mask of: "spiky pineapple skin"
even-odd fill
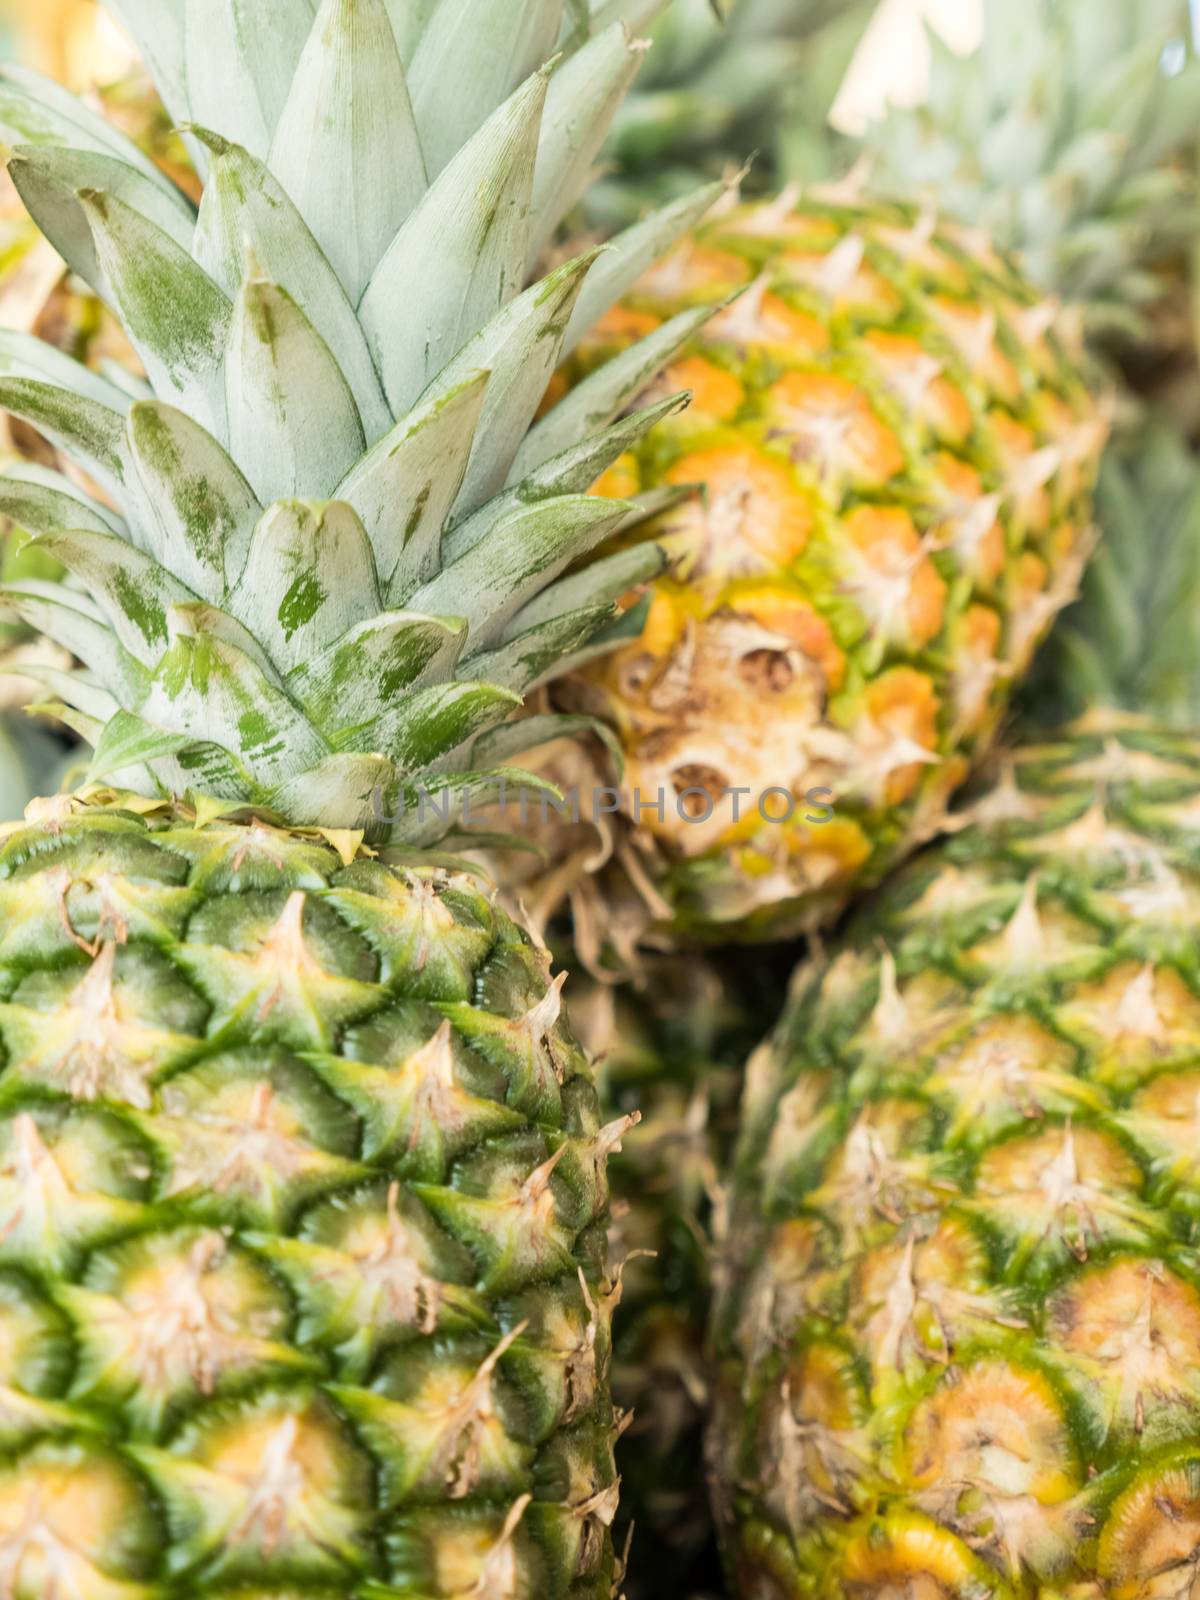
[[[533,1595],[607,1599],[617,1578],[609,1529],[617,1496],[608,1372],[613,1286],[605,1276],[606,1158],[625,1125],[604,1129],[588,1063],[566,1029],[544,956],[471,877],[421,859],[393,869],[358,842],[100,792],[34,805],[32,821],[7,829],[0,852],[0,1441],[0,1572],[11,1600],[167,1600],[215,1595],[520,1600]]]
[[[1003,781],[974,806],[970,827],[905,870],[821,963],[801,972],[787,1017],[748,1070],[732,1227],[714,1324],[717,1394],[710,1457],[733,1590],[748,1600],[1060,1596],[1158,1600],[1188,1594],[1200,1569],[1200,1298],[1198,1133],[1200,1017],[1200,748],[1194,738],[1097,715],[1048,744],[1019,748]]]
[[[651,526],[675,561],[657,585],[642,637],[575,678],[565,695],[615,727],[626,758],[625,800],[638,876],[652,885],[648,918],[673,937],[774,939],[827,921],[851,892],[877,880],[920,838],[935,831],[950,798],[982,751],[1053,615],[1073,593],[1089,539],[1091,490],[1107,427],[1071,346],[1054,331],[1055,311],[978,238],[915,210],[836,195],[799,202],[791,193],[774,202],[730,207],[649,274],[582,351],[565,384],[684,308],[741,293],[665,376],[664,386],[692,390],[693,403],[605,476],[603,493],[700,489]]]

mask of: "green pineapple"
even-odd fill
[[[622,635],[618,599],[660,567],[654,549],[586,559],[647,509],[584,492],[678,397],[630,413],[632,398],[710,314],[694,310],[534,426],[551,370],[642,269],[704,213],[712,188],[525,288],[565,209],[574,204],[641,53],[618,21],[585,38],[563,0],[289,1],[111,0],[141,48],[206,180],[200,210],[134,144],[56,86],[16,67],[0,72],[0,128],[22,198],[56,249],[118,312],[143,370],[90,370],[28,334],[0,333],[0,403],[50,439],[74,470],[18,465],[0,478],[0,505],[70,577],[8,583],[5,603],[83,664],[40,673],[62,716],[95,751],[82,789],[32,806],[0,843],[0,1589],[12,1600],[333,1600],[607,1600],[620,1582],[610,1534],[617,1498],[608,1332],[618,1287],[606,1267],[607,1163],[634,1117],[603,1121],[592,1073],[562,1020],[561,985],[537,945],[441,845],[468,803],[495,793],[497,765],[566,723],[507,720],[526,691]]]
[[[714,1329],[718,1393],[710,1452],[733,1589],[748,1600],[865,1600],[869,1597],[1170,1600],[1193,1593],[1200,1564],[1200,1296],[1198,1153],[1200,750],[1194,731],[1200,672],[1194,632],[1200,570],[1200,473],[1184,446],[1156,427],[1131,463],[1110,460],[1100,504],[1107,542],[1085,601],[1067,628],[1073,672],[1062,695],[1089,705],[1080,721],[1017,746],[1003,759],[999,781],[963,812],[952,840],[916,860],[797,981],[784,1023],[749,1064],[732,1220]]]

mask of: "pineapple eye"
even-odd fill
[[[711,814],[712,807],[719,803],[729,786],[721,773],[709,766],[695,763],[678,767],[673,771],[671,781],[682,812],[690,818],[703,819]],[[709,795],[709,804],[702,798],[702,794]]]
[[[752,690],[776,693],[782,693],[790,688],[795,679],[795,671],[787,652],[765,648],[757,648],[743,655],[738,664],[739,675]]]

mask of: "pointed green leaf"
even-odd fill
[[[586,493],[615,462],[663,420],[684,410],[688,399],[685,395],[674,395],[618,420],[608,428],[556,456],[479,509],[474,515],[454,527],[442,541],[443,565],[456,560],[486,537],[498,522],[518,507],[562,496]]]
[[[649,593],[601,630],[580,650],[562,659],[557,665],[553,674],[555,678],[569,677],[593,661],[603,658],[622,646],[640,640],[645,630],[652,598]]]
[[[620,22],[592,38],[577,53],[559,66],[549,90],[534,183],[533,222],[528,265],[531,269],[562,220],[583,194],[618,110],[642,62],[643,51]]]
[[[167,644],[166,610],[172,603],[189,601],[196,597],[182,584],[148,556],[112,535],[76,531],[41,536],[36,542],[80,580],[110,620],[120,642],[139,662],[152,666]]]
[[[383,0],[324,0],[298,68],[274,138],[269,165],[301,212],[354,304],[358,302],[384,252],[426,189],[425,170],[402,63]]]
[[[354,507],[372,540],[383,590],[393,606],[438,570],[441,531],[462,486],[489,380],[485,372],[467,376],[457,387],[418,406],[350,472],[334,494]]]
[[[527,630],[558,617],[574,615],[578,609],[588,605],[611,606],[635,588],[660,576],[668,563],[664,550],[651,540],[588,564],[584,570],[566,577],[546,589],[512,618],[505,637],[513,640]]]
[[[231,454],[264,505],[280,499],[327,497],[360,459],[366,446],[354,398],[327,345],[289,295],[273,284],[257,276],[248,279],[236,299],[227,366],[227,394]]]
[[[176,120],[186,120],[189,113],[186,95],[184,0],[105,0],[105,5],[137,47],[138,53],[146,63],[162,98]]]
[[[218,601],[243,567],[251,535],[262,509],[242,475],[216,440],[181,411],[158,402],[142,402],[131,409],[128,425],[129,448],[153,523],[152,554],[202,597]]]
[[[195,134],[212,152],[211,168],[200,211],[194,246],[195,260],[233,297],[241,284],[247,244],[262,269],[262,275],[288,293],[327,345],[352,391],[369,442],[387,433],[393,421],[361,324],[334,270],[286,192],[264,164],[241,147],[198,129]]]
[[[456,505],[458,516],[468,514],[501,489],[558,363],[562,341],[584,278],[597,253],[591,252],[564,264],[509,305],[471,341],[436,381],[426,398],[447,393],[475,372],[488,371],[491,375],[466,480]]]
[[[168,614],[169,646],[159,662],[151,687],[138,711],[150,722],[166,730],[199,734],[226,750],[253,772],[257,784],[273,788],[295,773],[316,766],[328,752],[322,740],[287,695],[273,685],[249,657],[206,628],[207,609],[173,605]]]
[[[591,735],[599,738],[615,757],[619,772],[622,760],[620,746],[611,729],[597,719],[583,715],[545,714],[515,720],[480,737],[473,756],[481,765],[496,766],[509,762],[515,757],[560,739]]]
[[[318,827],[371,831],[379,828],[379,813],[388,809],[387,797],[394,790],[396,778],[395,764],[386,757],[373,753],[345,753],[326,758],[315,767],[295,775],[270,794],[268,803],[297,826]]]
[[[413,104],[431,181],[438,176],[498,106],[548,60],[555,46],[564,0],[524,0],[516,7],[511,0],[455,0],[454,4],[440,4],[426,26],[414,58],[410,76]]]
[[[128,700],[140,692],[144,684],[143,671],[123,647],[107,623],[99,620],[83,605],[81,596],[61,585],[41,585],[28,582],[0,590],[6,602],[32,629],[73,653],[119,701]]]
[[[230,607],[284,673],[309,660],[345,635],[355,625],[379,614],[381,607],[373,555],[367,534],[350,506],[336,501],[320,504],[293,501],[271,504],[254,530],[245,567],[230,598]]]
[[[183,0],[185,19],[185,66],[190,120],[246,147],[255,155],[265,158],[313,23],[313,0],[188,0]]]
[[[609,309],[624,297],[649,267],[666,255],[676,241],[690,233],[727,190],[725,182],[714,182],[681,198],[621,233],[595,263],[584,285],[566,336],[564,358],[572,353],[579,343]]]
[[[20,528],[35,534],[63,532],[73,529],[108,534],[116,532],[110,519],[79,491],[70,492],[53,484],[17,476],[7,471],[0,479],[0,513]]]
[[[566,396],[527,435],[510,470],[509,483],[517,483],[583,439],[589,439],[619,416],[687,344],[716,312],[716,306],[702,306],[681,313],[637,343],[601,365]]]
[[[153,727],[134,714],[120,710],[107,723],[95,747],[86,782],[96,783],[116,772],[143,765],[164,756],[174,754],[192,742],[193,736],[187,733],[171,733]]]
[[[617,613],[612,605],[602,603],[585,607],[566,616],[556,616],[524,631],[496,649],[478,654],[463,663],[462,670],[522,694],[546,679],[554,677],[562,660],[584,647]]]
[[[174,203],[187,204],[172,182],[139,147],[59,84],[29,68],[8,62],[0,64],[0,140],[9,145],[58,145],[108,156],[137,171]]]
[[[588,496],[565,497],[514,512],[495,529],[490,538],[474,548],[412,597],[411,609],[430,613],[463,615],[470,624],[472,641],[481,648],[495,643],[512,617],[571,563],[594,548],[618,527],[629,509],[627,503]]]
[[[25,378],[47,382],[61,387],[80,397],[124,417],[129,407],[129,398],[108,380],[34,335],[12,330],[0,328],[0,376],[7,378]]]
[[[119,499],[127,467],[124,412],[118,413],[60,386],[25,378],[0,378],[0,407],[30,423],[46,436],[66,457],[92,475],[100,486]]]
[[[225,435],[223,364],[232,308],[226,295],[169,235],[111,194],[86,189],[79,197],[91,227],[100,268],[122,321],[158,395],[171,398],[218,437]]]
[[[455,682],[432,685],[401,696],[374,720],[342,729],[335,740],[341,750],[377,751],[387,754],[403,771],[432,770],[479,732],[506,718],[521,703],[519,696],[487,682]]]
[[[377,718],[398,696],[428,680],[443,681],[451,676],[466,636],[466,626],[459,619],[431,617],[409,612],[385,612],[355,627],[313,660],[301,663],[288,677],[288,690],[316,726],[326,732],[344,725],[349,707],[365,722]]]
[[[137,169],[93,152],[54,147],[19,146],[9,162],[9,172],[25,206],[42,231],[69,266],[103,298],[109,294],[98,262],[91,226],[77,195],[80,190],[97,189],[113,194],[161,228],[184,250],[190,249],[196,217],[181,194],[176,202],[166,197],[160,187],[149,182]]]
[[[359,309],[394,413],[401,416],[446,365],[524,287],[533,171],[547,83],[544,74],[538,72],[498,109],[444,170],[399,233],[374,274]]]

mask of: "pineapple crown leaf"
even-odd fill
[[[1031,713],[1060,722],[1098,705],[1137,711],[1176,726],[1193,729],[1200,718],[1200,650],[1194,622],[1200,606],[1200,475],[1194,450],[1172,417],[1150,412],[1132,434],[1106,454],[1095,504],[1102,537],[1083,584],[1080,600],[1065,614],[1049,643],[1028,697]]]
[[[1124,323],[1134,334],[1142,328],[1141,307],[1161,289],[1143,275],[1146,267],[1198,236],[1190,146],[1200,114],[1200,62],[1192,46],[1187,0],[1153,0],[1134,6],[1096,6],[1089,0],[985,0],[983,45],[965,60],[930,30],[933,61],[930,95],[917,109],[893,109],[867,132],[874,188],[908,194],[927,186],[948,212],[990,229],[1000,247],[1021,253],[1026,271],[1046,289],[1086,303],[1097,332]]]
[[[620,600],[662,568],[653,545],[595,559],[597,548],[656,509],[659,500],[617,501],[588,493],[596,478],[687,396],[630,407],[714,308],[677,317],[536,420],[560,359],[722,193],[710,184],[533,282],[532,266],[582,189],[641,56],[627,25],[650,22],[664,1],[592,6],[585,36],[563,0],[321,0],[114,0],[112,11],[137,40],[207,180],[197,208],[123,137],[54,84],[17,68],[0,69],[0,135],[11,147],[11,175],[44,234],[117,313],[147,375],[94,373],[30,336],[0,332],[0,403],[46,433],[79,475],[19,467],[0,480],[0,509],[17,516],[69,576],[9,585],[7,603],[83,663],[45,682],[95,750],[91,779],[160,794],[202,791],[283,814],[296,824],[380,830],[381,796],[397,837],[423,844],[455,816],[397,820],[424,785],[443,787],[458,805],[497,786],[493,763],[538,735],[580,732],[587,720],[530,719],[522,733],[497,734],[528,691],[625,636]]]

